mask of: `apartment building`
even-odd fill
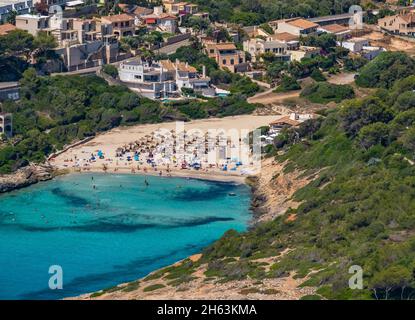
[[[110,25],[112,30],[112,34],[119,39],[123,37],[128,36],[134,35],[135,31],[135,22],[134,24],[135,16],[124,13],[122,14],[106,16],[101,17],[101,23],[103,24]]]
[[[142,61],[133,60],[121,63],[119,67],[119,76],[121,81],[125,83],[128,87],[146,97],[152,99],[161,99],[171,97],[177,97],[181,95],[181,88],[190,88],[203,94],[203,91],[209,88],[210,79],[204,75],[200,76],[195,68],[184,63],[177,61],[174,63],[168,60],[162,60],[158,62],[154,62],[150,63]]]
[[[398,14],[391,16],[387,16],[378,20],[378,26],[382,29],[389,32],[396,34],[402,35],[415,36],[415,12],[409,12],[405,13]]]
[[[253,38],[243,42],[243,49],[251,55],[253,63],[260,59],[260,56],[266,53],[270,53],[279,58],[283,61],[290,61],[290,56],[287,52],[287,44],[277,41],[272,40],[270,41],[259,38]]]
[[[203,72],[201,76],[194,67],[180,61],[172,62],[169,60],[163,60],[159,62],[163,68],[169,72],[173,72],[176,83],[177,89],[180,90],[183,88],[187,88],[192,89],[196,92],[203,94],[205,90],[209,89],[210,82],[210,78],[206,76],[204,65],[203,68]]]
[[[246,63],[245,54],[244,52],[237,49],[234,43],[219,43],[209,42],[205,41],[205,51],[207,55],[211,58],[215,59],[218,64],[220,68],[229,70],[231,72],[244,72],[248,70],[248,63]]]
[[[117,34],[113,29],[113,23],[106,23],[99,19],[62,18],[55,15],[51,16],[32,15],[31,14],[21,15],[16,17],[16,26],[21,29],[25,30],[34,35],[41,31],[46,32],[51,35],[56,39],[58,46],[54,51],[61,56],[68,70],[73,70],[95,66],[116,61],[119,54],[117,38]]]

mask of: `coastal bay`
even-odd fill
[[[203,180],[119,174],[90,173],[81,175],[73,174],[66,175],[0,196],[1,210],[1,241],[8,244],[0,249],[0,260],[3,270],[9,270],[0,276],[1,298],[14,299],[55,299],[77,295],[133,280],[197,252],[218,238],[228,229],[245,230],[251,217],[249,210],[250,192],[248,186],[231,183],[221,183]],[[48,285],[48,269],[50,265],[60,265],[63,270],[63,290],[49,290]],[[237,196],[228,196],[231,191]]]

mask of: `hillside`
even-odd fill
[[[321,1],[313,0],[304,1],[298,0],[278,0],[274,1],[264,0],[255,1],[249,0],[207,0],[209,1],[194,0],[200,7],[201,10],[209,12],[211,19],[215,21],[225,21],[244,24],[242,25],[251,25],[263,23],[268,21],[299,16],[304,17],[313,17],[348,12],[349,7],[354,4],[358,4],[362,2],[358,0],[325,0]]]
[[[359,79],[372,79],[366,85],[379,88],[371,96],[344,101],[334,109],[323,112],[321,117],[305,122],[297,129],[288,129],[276,139],[274,149],[268,155],[266,174],[268,179],[253,180],[255,217],[258,222],[249,232],[241,233],[230,230],[219,240],[204,250],[198,259],[188,259],[181,263],[158,271],[140,281],[94,294],[94,297],[118,297],[128,291],[128,297],[150,298],[158,289],[162,295],[174,292],[208,292],[211,285],[216,283],[222,288],[221,297],[240,297],[241,291],[247,298],[293,298],[364,299],[411,299],[414,293],[415,247],[415,128],[415,77],[404,72],[398,73],[403,56],[399,53],[384,53],[361,70]],[[349,289],[350,267],[358,265],[363,269],[363,290]],[[296,284],[288,291],[287,283]],[[268,296],[258,288],[268,289]],[[391,65],[382,64],[386,59]],[[278,290],[287,290],[283,295]]]

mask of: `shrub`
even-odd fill
[[[337,85],[323,82],[319,82],[308,86],[301,92],[301,96],[306,98],[310,101],[316,103],[326,103],[332,101],[336,102],[340,102],[345,99],[350,99],[354,97],[354,91],[352,87],[348,85]]]
[[[156,284],[148,286],[143,289],[144,292],[148,292],[160,289],[165,287],[165,285],[161,284]]]
[[[275,90],[275,92],[284,92],[296,90],[300,90],[302,88],[301,87],[297,80],[293,77],[286,75],[284,75],[279,86]]]
[[[102,67],[102,72],[103,72],[108,75],[115,79],[118,75],[118,70],[115,66],[108,64],[107,64]]]

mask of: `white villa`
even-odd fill
[[[177,61],[174,63],[168,60],[163,60],[151,63],[142,61],[132,60],[120,64],[119,69],[119,79],[132,89],[138,91],[141,95],[151,99],[162,99],[170,97],[180,97],[182,88],[188,88],[203,94],[203,91],[209,89],[210,78],[206,77],[205,74],[199,75],[196,69],[188,64]]]
[[[255,62],[259,57],[261,55],[265,53],[271,53],[278,57],[284,61],[290,61],[290,56],[287,52],[287,44],[279,41],[271,40],[265,40],[258,38],[253,38],[243,42],[243,47],[244,51],[249,52],[252,58],[252,61]]]

